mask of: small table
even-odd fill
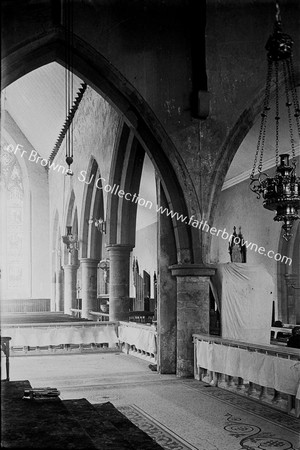
[[[288,337],[291,335],[292,335],[292,330],[291,328],[279,327],[271,327],[271,337],[274,337],[272,338],[277,339],[278,333],[280,333]],[[274,336],[272,336],[272,334],[273,332]]]
[[[8,381],[10,380],[9,375],[9,359],[10,349],[10,345],[9,341],[11,340],[11,337],[5,337],[1,336],[1,349],[4,353],[6,357],[6,381]]]

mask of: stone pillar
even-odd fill
[[[60,268],[56,270],[56,286],[55,284],[56,289],[55,298],[55,311],[62,311],[63,309],[64,288],[64,273],[62,268]]]
[[[106,247],[109,253],[110,265],[109,303],[109,319],[112,321],[124,321],[128,320],[129,306],[129,284],[130,262],[130,253],[133,247],[134,246],[123,244],[113,244]]]
[[[295,274],[285,274],[285,277],[287,289],[286,291],[287,295],[287,323],[291,324],[295,324],[297,323],[296,318],[296,303],[297,289],[295,289],[299,284],[299,280],[297,275]]]
[[[99,260],[92,259],[88,258],[83,258],[80,260],[81,270],[81,277],[82,283],[81,287],[82,309],[82,318],[90,318],[89,310],[95,310],[97,297],[97,267]]]
[[[50,309],[50,311],[55,311],[56,299],[56,273],[54,270],[52,273],[51,291]]]
[[[215,268],[207,266],[195,264],[178,264],[170,267],[173,276],[177,277],[177,366],[176,375],[179,377],[189,377],[193,376],[194,370],[194,347],[192,339],[192,335],[196,333],[209,334],[209,312],[210,308],[209,295],[209,278],[215,274]]]
[[[75,305],[76,299],[76,290],[77,274],[77,270],[78,266],[76,265],[69,264],[64,266],[64,313],[67,314],[71,315],[71,313],[70,309]]]
[[[158,216],[158,228],[157,232],[158,240],[157,257],[158,261],[157,286],[157,369],[160,374],[176,374],[177,321],[177,293],[176,278],[172,276],[169,267],[177,262],[177,253],[172,221],[165,213]],[[159,180],[157,184],[158,200],[158,204],[164,207],[169,207]]]

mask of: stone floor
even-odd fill
[[[237,395],[192,379],[179,379],[172,375],[161,375],[148,369],[149,362],[119,353],[21,356],[11,358],[11,380],[29,380],[33,387],[54,387],[60,390],[62,400],[85,398],[92,404],[110,402],[115,406],[133,422],[155,439],[165,450],[184,450],[190,449],[207,450],[240,450],[244,449],[271,450],[300,450],[300,420]]]

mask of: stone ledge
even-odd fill
[[[210,277],[214,275],[216,271],[216,267],[214,265],[194,264],[174,264],[176,265],[169,266],[169,270],[171,270],[173,276],[180,276],[182,277],[187,276],[191,276]]]

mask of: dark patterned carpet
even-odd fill
[[[154,440],[136,426],[110,403],[106,403],[94,406],[84,399],[62,401],[58,398],[39,400],[22,400],[24,390],[32,387],[28,381],[3,382],[1,384],[1,448],[19,449],[17,448],[59,449],[64,450],[68,449],[129,450],[162,450],[161,446],[157,444]]]
[[[38,401],[22,400],[24,390],[31,387],[29,381],[5,382],[1,381],[1,407],[2,411],[1,420],[1,448],[28,448],[61,449],[94,449],[96,448],[90,438],[80,426],[75,418],[71,416],[63,402],[58,398],[42,401]]]

